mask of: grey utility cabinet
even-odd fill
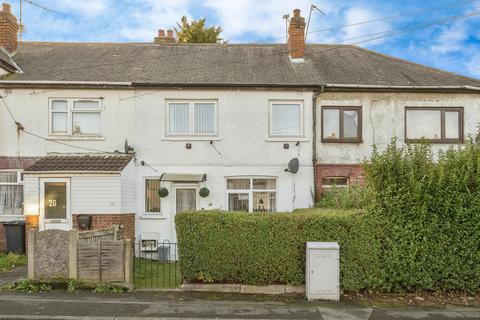
[[[339,272],[339,245],[335,242],[307,242],[306,249],[306,294],[308,300],[328,300],[339,301],[340,295]]]

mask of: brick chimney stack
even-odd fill
[[[165,30],[161,29],[159,29],[158,34],[158,36],[154,38],[154,43],[156,44],[173,43],[177,43],[177,41],[174,35],[174,31],[170,29],[168,30],[167,31],[166,36],[165,34]]]
[[[3,3],[0,13],[0,47],[6,50],[9,54],[13,54],[17,51],[18,47],[18,39],[19,25],[15,16],[11,12],[11,7],[8,3]]]
[[[290,20],[288,31],[288,47],[290,58],[294,61],[303,61],[304,57],[305,49],[305,29],[306,25],[304,17],[300,17],[300,10],[296,8],[293,12],[293,16]]]

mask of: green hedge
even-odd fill
[[[375,151],[371,159],[365,165],[368,187],[371,192],[373,205],[370,211],[371,216],[384,226],[382,238],[382,261],[384,273],[383,286],[385,290],[395,291],[424,289],[438,291],[460,290],[474,292],[480,291],[480,144],[471,139],[464,145],[435,155],[430,146],[426,144],[398,147],[395,140],[386,150],[379,152]]]
[[[375,238],[377,229],[361,211],[338,211],[314,209],[292,213],[256,214],[217,211],[189,212],[177,214],[176,223],[181,271],[185,280],[222,283],[238,283],[258,285],[273,284],[304,284],[305,256],[305,242],[310,241],[337,241],[340,245],[341,284],[344,290],[351,291],[374,287],[378,284],[381,271],[378,257],[379,249]]]

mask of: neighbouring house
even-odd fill
[[[120,222],[136,239],[152,241],[176,240],[174,218],[177,212],[196,209],[222,209],[255,212],[289,211],[312,206],[319,195],[333,185],[346,186],[363,180],[363,172],[359,163],[371,153],[373,144],[384,148],[394,136],[402,143],[415,142],[425,136],[439,149],[462,143],[468,135],[474,133],[480,120],[480,81],[395,58],[350,45],[304,44],[305,19],[295,10],[289,26],[288,44],[177,44],[172,33],[161,31],[151,43],[89,43],[17,42],[18,22],[5,3],[0,14],[0,66],[3,75],[0,81],[0,155],[9,161],[0,163],[0,220],[25,219],[29,228],[75,228],[77,215],[86,214],[93,216],[93,229]],[[289,162],[296,158],[299,164],[298,171],[286,170]],[[210,190],[208,195],[198,192],[204,188]]]

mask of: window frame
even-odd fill
[[[248,194],[249,199],[248,200],[248,213],[255,213],[253,203],[253,194],[256,192],[275,192],[275,211],[266,211],[269,213],[278,212],[278,201],[279,203],[278,191],[279,187],[278,186],[279,179],[275,176],[229,176],[225,178],[225,187],[226,191],[225,196],[226,209],[229,210],[229,194]],[[270,179],[275,180],[275,189],[254,189],[253,181],[258,179],[260,180],[265,179]],[[250,189],[228,189],[228,180],[250,180]]]
[[[144,214],[149,215],[163,215],[162,205],[163,203],[162,198],[160,198],[160,211],[156,212],[147,211],[147,180],[156,180],[160,181],[160,188],[162,188],[162,183],[160,180],[160,176],[147,176],[143,178],[143,210]]]
[[[331,189],[335,187],[336,188],[349,188],[350,186],[350,177],[346,176],[323,176],[321,180],[321,188],[324,189]],[[345,185],[336,185],[329,184],[331,185],[326,185],[323,183],[323,179],[346,179],[347,184]]]
[[[49,98],[48,118],[49,128],[49,136],[58,137],[102,137],[102,121],[103,103],[103,99],[99,98],[75,98],[57,97]],[[73,116],[76,112],[76,114],[83,113],[98,113],[99,117],[99,121],[100,127],[99,133],[93,134],[73,134]],[[57,133],[53,132],[53,113],[67,113],[67,131],[64,133]],[[98,109],[74,109],[74,103],[80,101],[93,101],[98,102]],[[67,101],[67,111],[59,111],[53,110],[53,101]]]
[[[15,183],[13,182],[0,182],[0,186],[21,186],[22,188],[21,212],[17,214],[13,213],[14,214],[0,214],[0,217],[16,217],[23,216],[24,212],[24,196],[25,198],[24,189],[23,170],[13,169],[1,169],[0,173],[12,173],[12,172],[16,173],[17,177],[17,181]]]
[[[214,99],[166,99],[165,102],[166,109],[165,126],[165,136],[171,138],[194,137],[218,137],[219,128],[219,113],[218,100]],[[195,133],[195,104],[199,103],[212,103],[214,106],[214,112],[215,120],[214,118],[215,129],[215,133]],[[170,132],[170,104],[176,104],[174,103],[183,104],[189,104],[189,134],[176,134]]]
[[[417,107],[413,106],[405,106],[404,111],[404,139],[406,143],[418,143],[426,141],[433,144],[464,144],[464,107],[433,107],[421,106]],[[417,139],[419,138],[409,139],[407,136],[407,112],[410,110],[419,111],[423,110],[430,111],[441,111],[441,139]],[[451,139],[445,138],[445,112],[459,112],[459,121],[458,125],[459,129],[459,138],[455,139]]]
[[[321,143],[363,143],[363,110],[362,106],[321,106]],[[339,135],[340,135],[338,139],[328,139],[324,137],[324,114],[325,110],[339,110]],[[355,111],[358,113],[358,117],[357,138],[344,138],[344,111]]]
[[[304,120],[305,122],[304,107],[304,100],[277,100],[273,99],[269,100],[268,123],[268,138],[305,138]],[[288,105],[288,104],[292,105],[297,104],[300,106],[300,134],[296,135],[292,135],[272,134],[273,125],[272,127],[273,111],[273,105]]]

